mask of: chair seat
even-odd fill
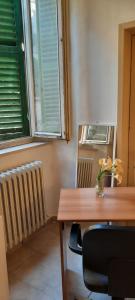
[[[108,293],[108,277],[102,274],[94,272],[95,271],[89,270],[85,268],[84,271],[84,282],[87,288],[90,290],[97,292],[104,293]]]

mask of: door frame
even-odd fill
[[[119,42],[118,64],[118,104],[117,127],[117,157],[119,157],[123,162],[124,172],[123,177],[122,186],[127,186],[128,182],[128,162],[129,140],[129,114],[130,92],[130,86],[131,82],[130,78],[131,68],[131,43],[132,35],[135,34],[135,21],[131,21],[133,22],[124,23],[119,25],[119,39],[118,44]]]

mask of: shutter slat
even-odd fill
[[[10,124],[11,124],[11,120],[12,122],[12,124],[17,123],[22,123],[21,117],[20,116],[16,117],[17,116],[12,116],[8,117],[4,116],[5,117],[1,117],[0,120],[0,125],[3,124],[3,125]]]
[[[6,30],[7,29],[3,30],[5,29],[1,30],[0,28],[0,40],[4,41],[9,40],[7,41],[15,42],[16,40],[16,35],[14,31]]]
[[[5,118],[8,119],[9,117],[12,118],[21,118],[21,114],[19,114],[19,113],[14,111],[12,112],[7,113],[7,111],[5,114],[5,110],[4,112],[0,112],[0,114],[1,118]]]
[[[13,16],[5,15],[3,15],[5,16],[0,19],[1,21],[1,31],[3,29],[4,31],[4,27],[7,27],[4,25],[8,24],[6,25],[10,26],[10,31],[11,29],[15,32],[16,32],[15,27],[14,19]],[[0,10],[0,15],[1,17],[2,13]]]
[[[5,6],[5,7],[0,5],[0,15],[3,15],[10,18],[10,17],[13,18],[14,18],[14,8],[12,5],[10,8]]]
[[[7,71],[7,74],[2,73],[2,70],[0,70],[0,82],[1,80],[13,82],[14,81],[19,82],[18,73],[17,71],[15,75],[15,73],[10,76],[10,74],[9,75]],[[10,71],[8,72],[10,73]]]
[[[7,89],[1,87],[0,90],[0,94],[6,94],[4,93],[11,94],[20,94],[20,92],[19,88],[15,87],[12,87],[11,89],[11,87]]]
[[[13,36],[12,37],[10,35],[7,35],[6,33],[5,34],[0,34],[0,41],[2,41],[2,44],[6,43],[6,40],[7,42],[11,42],[12,44],[15,44],[16,38]],[[0,43],[1,43],[1,42]]]
[[[7,88],[5,87],[10,88],[18,88],[18,84],[15,82],[0,82],[0,88]]]
[[[16,44],[17,40],[16,33],[15,13],[14,6],[13,4],[15,3],[13,1],[7,2],[9,1],[0,1],[0,44],[6,45],[11,45]]]
[[[6,101],[13,100],[20,100],[20,97],[18,95],[10,94],[11,95],[8,94],[6,95],[0,95],[0,102],[2,100]]]
[[[3,23],[0,23],[0,34],[3,34],[10,35],[11,38],[12,36],[12,35],[16,37],[16,33],[15,29],[11,26],[8,25],[8,26]]]
[[[7,114],[11,115],[17,113],[15,112],[20,113],[20,117],[21,115],[21,109],[19,108],[12,108],[12,106],[9,110],[9,108],[1,108],[0,112],[0,116],[3,115],[9,115]]]
[[[7,132],[8,129],[8,133],[10,131],[11,132],[15,129],[19,129],[20,132],[22,125],[23,124],[16,124],[8,125],[10,124],[1,125],[0,123],[0,132],[1,134],[5,132]]]
[[[7,75],[5,76],[9,75],[16,76],[16,78],[18,74],[18,70],[16,68],[12,69],[14,68],[10,69],[7,70],[5,67],[4,69],[1,65],[0,74],[1,75]]]
[[[10,63],[8,64],[16,63],[17,65],[17,58],[13,56],[0,56],[0,62],[3,63]]]
[[[12,107],[16,106],[20,106],[20,101],[14,100],[10,100],[6,102],[5,100],[3,101],[2,99],[0,102],[0,107],[10,107],[8,106]]]
[[[0,18],[0,30],[2,30],[2,29],[10,31],[15,33],[15,29],[14,31],[13,28],[12,23],[9,23],[5,21],[2,21]]]
[[[14,18],[8,17],[10,16],[3,16],[5,15],[1,16],[0,21],[1,27],[4,26],[10,26],[10,29],[12,27],[13,29]]]
[[[16,66],[15,63],[9,64],[10,63],[0,62],[1,64],[1,68],[2,70],[6,69],[7,71],[7,66],[9,71],[12,70],[16,70]]]
[[[13,11],[14,7],[13,6],[13,2],[12,4],[10,0],[9,3],[7,0],[5,1],[0,1],[0,8],[5,9],[9,11]]]
[[[18,60],[17,55],[16,53],[11,55],[10,53],[5,55],[0,53],[0,133],[1,135],[3,130],[3,134],[7,131],[13,132],[17,130],[19,130],[19,131],[23,129],[22,116],[21,98],[20,89],[20,77],[18,65]]]

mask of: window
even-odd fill
[[[19,0],[1,0],[0,3],[0,140],[5,140],[18,137],[25,136],[29,134],[29,130],[27,114],[27,108],[25,88],[24,62],[23,41],[22,21],[21,14],[21,8]]]
[[[87,126],[82,126],[81,137],[80,142],[78,143],[83,144],[109,144],[112,139],[112,131],[111,126],[101,125],[85,125]]]
[[[68,45],[67,41],[68,31],[66,26],[67,14],[67,0],[5,0],[0,0],[0,92],[0,140],[4,140],[27,136],[31,134],[33,136],[41,136],[64,138],[69,140],[70,134],[70,112],[69,108],[70,98],[70,89],[68,67]],[[27,90],[28,99],[26,99],[26,86]],[[24,42],[23,39],[23,31],[24,33]],[[28,113],[28,107],[30,108]]]
[[[64,69],[64,49],[62,20],[61,7],[63,1],[59,0],[30,0],[30,6],[32,34],[32,49],[33,55],[34,77],[35,95],[34,110],[35,126],[34,131],[34,135],[41,136],[46,136],[66,138],[65,114],[64,113],[68,114],[69,110],[67,108],[65,109],[66,104],[65,99],[65,89],[64,82],[65,84]]]

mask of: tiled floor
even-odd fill
[[[55,221],[46,225],[41,231],[34,235],[32,239],[28,241],[20,248],[13,253],[8,256],[8,267],[10,290],[10,300],[61,300],[61,285],[60,262],[59,236],[58,225]],[[71,295],[75,294],[77,299],[82,300],[86,299],[89,293],[87,289],[85,289],[83,282],[82,273],[81,256],[76,255],[68,250],[68,284],[69,294]],[[91,298],[93,300],[107,300],[111,298],[104,295],[92,293]]]

